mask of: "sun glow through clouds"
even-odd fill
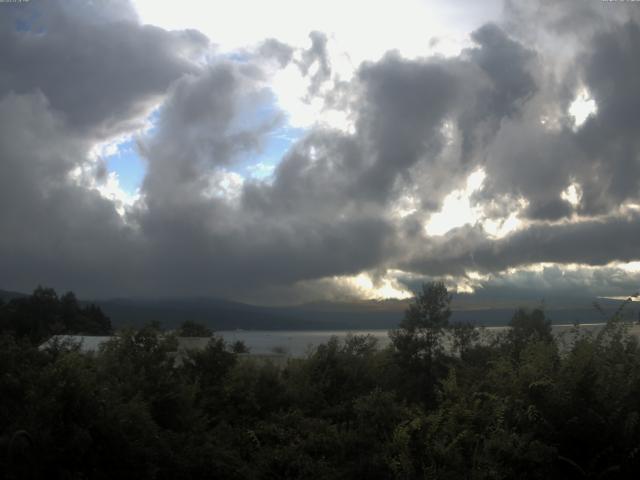
[[[481,188],[486,176],[484,170],[480,169],[470,174],[467,178],[465,189],[455,190],[445,197],[441,210],[431,216],[425,227],[426,231],[428,235],[443,235],[452,229],[458,227],[468,224],[473,224],[480,219],[479,209],[472,207],[470,200],[472,194]]]
[[[363,298],[379,300],[382,299],[404,299],[412,297],[412,293],[400,285],[390,276],[386,276],[375,283],[369,274],[365,273],[361,273],[351,277],[337,277],[338,281],[344,282],[359,293]]]
[[[576,97],[570,106],[568,111],[574,120],[574,130],[579,129],[589,117],[589,116],[597,114],[597,105],[595,100],[591,96],[587,89],[583,88],[578,92]]]
[[[561,194],[561,198],[567,201],[575,208],[580,202],[582,196],[582,192],[579,185],[577,183],[573,183],[566,188]]]
[[[20,291],[41,271],[87,289],[83,295],[199,295],[271,303],[321,299],[407,298],[421,282],[441,280],[459,292],[563,289],[596,295],[624,295],[640,282],[640,255],[636,247],[640,222],[640,177],[638,171],[638,19],[595,2],[585,2],[580,14],[565,2],[456,1],[432,0],[366,0],[313,2],[294,0],[216,2],[136,0],[51,2],[38,0],[6,9],[8,21],[0,23],[7,66],[1,87],[0,194],[5,197],[6,256],[32,239],[78,238],[52,246],[60,265],[46,264],[35,241],[3,276]],[[95,283],[82,276],[85,267],[95,274]],[[125,259],[129,256],[142,259],[134,267]]]
[[[518,212],[512,212],[507,218],[501,219],[487,219],[482,222],[482,226],[485,232],[493,238],[498,239],[502,238],[515,231],[522,226],[522,222],[518,217]]]

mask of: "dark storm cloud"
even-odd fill
[[[0,179],[0,283],[25,290],[40,282],[78,290],[80,294],[222,295],[247,297],[320,288],[335,296],[335,285],[326,278],[400,268],[415,276],[465,276],[470,270],[490,274],[539,262],[603,264],[640,259],[635,243],[640,234],[638,213],[621,215],[619,203],[639,199],[639,63],[636,59],[640,37],[637,22],[604,21],[579,36],[582,42],[569,71],[555,71],[545,61],[556,54],[527,39],[533,13],[524,8],[512,14],[509,30],[491,23],[471,34],[474,45],[453,58],[434,57],[407,59],[394,52],[360,66],[354,80],[335,82],[325,34],[312,32],[310,49],[296,50],[273,39],[238,61],[207,56],[209,41],[196,31],[171,32],[140,24],[126,2],[108,2],[92,8],[60,2],[32,3],[29,10],[11,9],[0,28],[0,106],[2,175]],[[290,148],[268,181],[241,178],[236,172],[264,148],[266,140],[284,120],[267,87],[271,68],[283,68],[293,62],[309,77],[309,97],[319,96],[329,105],[346,107],[355,127],[348,132],[315,126]],[[86,181],[71,176],[79,167],[104,180],[105,165],[88,160],[96,139],[133,128],[162,99],[154,130],[137,138],[139,151],[149,166],[138,201],[123,216]],[[441,237],[427,236],[423,225],[451,190],[463,187],[468,174],[481,166],[486,171],[486,182],[473,199],[488,217],[504,217],[526,199],[525,228],[502,239],[491,239],[479,225],[458,228]],[[578,85],[585,84],[598,103],[598,113],[577,130],[566,112]],[[577,183],[582,193],[576,208],[561,196],[571,183]],[[412,197],[418,210],[400,219],[396,207]],[[541,4],[554,12],[556,26],[562,17],[554,5]],[[555,117],[552,127],[540,123],[543,116]],[[16,30],[16,15],[28,17]]]
[[[580,208],[581,212],[589,214],[606,212],[627,200],[637,201],[640,196],[640,120],[640,62],[637,57],[640,46],[640,24],[628,21],[617,29],[598,34],[593,38],[592,47],[580,60],[585,82],[598,105],[598,114],[590,118],[577,134],[580,144],[588,154],[591,163],[588,177],[582,179],[584,192]]]
[[[520,116],[502,121],[499,130],[475,150],[474,154],[486,157],[485,169],[488,179],[478,197],[482,201],[503,197],[515,202],[521,197],[530,204],[523,215],[534,220],[554,220],[571,217],[575,212],[581,215],[605,215],[615,211],[620,204],[628,201],[637,202],[640,194],[640,144],[636,133],[640,124],[640,94],[636,86],[640,83],[640,64],[637,59],[637,51],[640,46],[639,25],[632,20],[619,21],[620,10],[613,11],[591,6],[583,14],[587,16],[610,15],[581,29],[576,27],[573,41],[579,44],[573,57],[564,61],[570,66],[560,73],[550,67],[546,72],[544,65],[555,61],[554,43],[566,42],[571,33],[558,28],[556,37],[547,40],[546,49],[539,54],[537,80],[543,87],[525,105]],[[584,124],[576,129],[567,111],[570,104],[579,93],[583,84],[597,104],[597,114],[591,115]],[[561,7],[544,4],[557,24],[575,13],[560,1]],[[576,209],[562,198],[562,194],[574,182],[582,192]],[[543,126],[540,118],[548,118]],[[574,21],[581,22],[580,15]]]
[[[536,224],[498,240],[486,239],[477,228],[465,227],[451,231],[446,237],[431,242],[425,249],[423,258],[415,258],[405,265],[408,270],[438,275],[449,273],[460,274],[467,270],[485,273],[505,270],[509,268],[539,263],[573,263],[600,266],[616,261],[627,262],[637,260],[640,254],[636,239],[640,237],[640,214],[636,213],[613,216],[602,219],[560,224]]]
[[[455,66],[448,61],[435,59],[428,61],[407,61],[394,54],[389,54],[381,62],[363,65],[359,75],[364,93],[357,126],[365,141],[373,164],[361,176],[361,190],[387,201],[386,194],[390,191],[397,176],[425,157],[433,159],[441,152],[443,140],[440,129],[444,120],[459,96],[460,80],[454,71]]]
[[[356,187],[358,175],[365,166],[361,146],[357,140],[351,136],[332,130],[316,130],[295,145],[282,160],[276,169],[273,183],[269,185],[261,182],[248,182],[244,189],[243,202],[247,212],[258,212],[262,215],[296,215],[302,211],[315,218],[314,211],[324,217],[330,218],[343,209],[358,208]]]
[[[598,313],[593,304],[595,298],[611,296],[624,297],[631,296],[637,291],[640,284],[640,273],[613,267],[600,267],[596,268],[555,265],[546,265],[535,270],[525,269],[489,275],[481,280],[471,280],[475,288],[473,294],[468,295],[461,293],[454,295],[453,306],[461,309],[486,308],[490,306],[511,311],[524,306],[532,308],[543,306],[553,319],[557,319],[567,323],[574,321],[588,322],[598,320]],[[609,314],[600,316],[600,321],[607,321]]]
[[[133,235],[116,212],[112,203],[91,190],[77,186],[68,179],[69,174],[85,157],[92,144],[67,128],[62,117],[50,111],[46,98],[40,93],[26,95],[9,94],[0,100],[0,158],[2,162],[2,173],[0,177],[0,222],[2,230],[0,237],[0,281],[27,290],[39,282],[57,286],[88,284],[90,291],[113,288],[114,283],[121,281],[127,284],[127,273],[135,263],[135,256],[129,256]]]
[[[474,106],[461,114],[459,120],[460,128],[463,133],[463,156],[466,161],[476,142],[486,142],[499,127],[502,119],[516,114],[531,95],[536,91],[537,87],[531,71],[535,57],[535,53],[509,37],[496,24],[487,24],[472,33],[471,37],[478,46],[465,52],[471,62],[479,66],[490,80],[489,87],[476,97]]]
[[[198,71],[190,58],[204,51],[209,41],[197,32],[170,32],[138,25],[128,2],[100,2],[89,7],[86,2],[35,2],[3,7],[0,25],[0,136],[0,164],[0,220],[2,231],[0,242],[0,283],[27,291],[39,283],[65,288],[76,288],[86,294],[132,291],[144,280],[139,260],[144,249],[135,228],[126,224],[116,211],[114,203],[104,198],[84,180],[73,180],[84,172],[104,178],[104,166],[89,160],[95,140],[139,124],[151,101],[157,101],[173,81],[187,72]]]
[[[229,294],[258,286],[287,284],[296,281],[359,271],[383,260],[391,228],[376,212],[367,214],[357,205],[344,205],[348,198],[347,187],[336,184],[339,174],[353,159],[348,152],[348,138],[341,144],[335,134],[316,132],[295,147],[278,167],[273,184],[248,181],[242,189],[238,186],[238,202],[215,192],[230,174],[227,169],[238,155],[251,153],[274,124],[270,121],[251,130],[236,131],[246,105],[257,103],[263,93],[257,86],[261,78],[260,71],[244,71],[234,64],[221,63],[194,77],[185,77],[173,88],[160,117],[158,131],[152,134],[143,150],[149,162],[149,170],[143,186],[144,203],[134,215],[148,244],[146,255],[150,274],[147,282],[159,291],[210,292]],[[309,154],[311,146],[318,149],[314,155]],[[359,151],[354,147],[352,154],[357,157]],[[346,151],[349,158],[339,159]],[[255,101],[245,102],[252,95]]]
[[[248,210],[257,210],[267,215],[292,214],[315,217],[320,213],[328,220],[341,213],[347,216],[375,215],[379,217],[393,195],[396,182],[403,176],[407,176],[410,168],[420,161],[432,163],[441,150],[443,141],[440,129],[443,119],[458,104],[460,93],[458,86],[461,67],[456,61],[407,61],[395,55],[389,55],[379,62],[363,66],[353,89],[359,92],[354,108],[357,118],[355,134],[348,134],[334,130],[316,128],[290,150],[276,169],[273,184],[250,183],[246,186],[243,201]]]
[[[186,72],[195,72],[198,68],[193,59],[203,54],[208,46],[207,38],[195,31],[168,32],[157,27],[140,25],[132,15],[127,2],[99,2],[90,8],[85,2],[31,1],[12,9],[2,8],[3,19],[0,23],[0,96],[8,92],[25,93],[41,90],[49,101],[52,108],[61,112],[74,127],[103,137],[131,129],[165,91],[172,82]]]
[[[562,0],[540,0],[533,2],[523,2],[515,0],[504,0],[504,15],[507,29],[530,42],[535,42],[542,36],[549,34],[561,36],[564,43],[576,38],[582,41],[597,32],[617,27],[628,20],[640,21],[640,12],[634,2],[588,1]]]
[[[518,40],[508,36],[496,25],[488,24],[473,33],[472,37],[480,47],[468,50],[466,56],[490,77],[490,87],[477,96],[476,104],[461,113],[459,123],[463,141],[462,160],[482,165],[487,176],[483,189],[475,195],[475,200],[487,206],[502,202],[510,210],[516,209],[518,200],[525,199],[529,204],[522,216],[535,220],[554,220],[570,216],[574,210],[571,204],[562,198],[562,193],[577,177],[586,158],[571,128],[571,121],[566,111],[575,93],[575,80],[572,76],[558,80],[545,67],[547,52],[536,52],[534,42],[526,47]],[[558,127],[550,128],[540,120],[549,115],[558,115],[559,110]]]
[[[358,117],[355,134],[316,128],[290,150],[276,169],[272,183],[247,182],[243,189],[240,218],[252,219],[251,227],[266,245],[272,244],[271,252],[258,255],[254,260],[259,267],[251,278],[266,284],[277,284],[282,279],[292,282],[333,275],[352,274],[384,264],[398,253],[398,235],[388,211],[390,200],[397,197],[396,186],[398,181],[409,181],[408,171],[419,162],[432,163],[442,149],[441,124],[446,115],[459,106],[462,89],[459,84],[468,72],[465,65],[456,60],[429,59],[412,62],[389,54],[382,61],[363,66],[353,87],[358,93],[354,114]],[[278,237],[284,226],[292,237],[288,239]],[[253,254],[256,247],[242,249]]]
[[[149,162],[149,169],[142,188],[148,203],[189,203],[191,197],[201,197],[208,185],[208,176],[215,167],[228,165],[239,155],[246,152],[255,152],[260,143],[262,134],[277,123],[278,115],[252,128],[233,125],[243,102],[265,103],[266,93],[252,85],[261,75],[259,71],[227,62],[204,68],[200,74],[185,76],[174,85],[163,107],[157,126],[157,131],[141,142],[142,152]]]
[[[567,201],[561,198],[562,193],[580,172],[580,166],[584,165],[586,157],[581,151],[573,133],[568,127],[557,131],[551,131],[541,124],[538,116],[505,122],[486,149],[487,159],[484,165],[487,177],[483,190],[477,195],[483,200],[506,196],[512,210],[517,208],[518,198],[525,198],[529,204],[523,215],[529,218],[539,220],[555,220],[571,215],[573,208]]]
[[[240,151],[251,149],[252,143],[235,142],[231,126],[242,109],[237,98],[251,90],[251,78],[244,78],[233,64],[223,64],[177,83],[163,110],[158,129],[144,149],[150,168],[143,188],[146,208],[137,213],[142,232],[149,237],[157,269],[176,271],[200,288],[213,289],[279,285],[335,275],[353,274],[382,265],[399,252],[393,217],[389,213],[389,201],[398,197],[397,182],[411,183],[410,169],[420,163],[434,165],[443,148],[442,123],[446,117],[460,111],[464,96],[477,94],[476,88],[468,85],[478,67],[465,61],[434,58],[410,61],[391,53],[379,62],[364,65],[351,88],[357,93],[353,111],[357,118],[355,134],[316,128],[290,149],[275,171],[272,183],[245,181],[237,204],[203,194],[212,178],[233,164],[228,141]],[[323,57],[324,37],[315,36],[315,57]],[[436,208],[440,200],[431,193],[432,208]],[[260,132],[256,132],[255,142],[260,142]],[[168,287],[173,281],[165,278]]]

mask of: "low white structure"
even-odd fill
[[[67,346],[79,346],[80,351],[84,353],[89,353],[98,352],[101,346],[107,342],[118,336],[100,336],[78,335],[54,335],[38,347],[41,350],[58,346],[62,347]],[[180,365],[187,351],[192,350],[199,351],[205,349],[212,337],[176,337],[178,344],[177,351],[170,354],[176,359],[176,365]],[[287,354],[274,353],[244,354],[238,354],[239,357],[250,357],[257,360],[268,361],[280,365],[284,365],[288,357]]]
[[[78,345],[81,351],[85,353],[94,352],[98,351],[101,345],[115,337],[111,336],[99,336],[77,335],[54,335],[38,347],[41,350],[57,346],[72,345]]]

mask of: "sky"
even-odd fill
[[[27,1],[0,5],[0,289],[30,291],[39,283],[86,298],[206,296],[266,304],[408,298],[422,282],[442,279],[453,292],[487,296],[544,298],[549,295],[626,297],[640,290],[640,3],[591,0],[486,1],[452,0],[349,1],[240,0],[232,2],[125,0]]]

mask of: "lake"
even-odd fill
[[[292,357],[303,357],[319,345],[325,343],[333,336],[343,339],[349,334],[370,335],[378,340],[378,347],[383,348],[389,344],[388,330],[378,329],[368,330],[297,331],[292,330],[274,331],[248,330],[218,331],[217,334],[222,336],[228,343],[240,340],[244,342],[252,354],[263,355],[283,352]],[[569,341],[573,334],[574,325],[552,325],[552,332],[558,337]],[[510,327],[487,327],[481,328],[481,334],[485,341],[509,328]],[[581,333],[595,333],[604,326],[604,322],[596,324],[582,324],[579,329]],[[640,327],[633,325],[630,330],[631,334],[640,335]]]

